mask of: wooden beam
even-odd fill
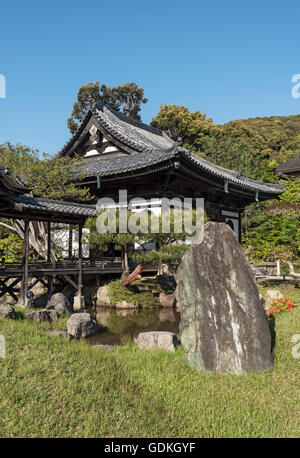
[[[29,222],[30,222],[27,218],[25,221],[24,231],[23,248],[23,254],[22,269],[23,273],[22,277],[21,290],[20,299],[23,306],[27,306],[28,281],[29,267]]]

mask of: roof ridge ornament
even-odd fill
[[[89,95],[88,98],[88,110],[91,110],[95,106],[97,102],[93,96]]]

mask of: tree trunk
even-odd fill
[[[121,279],[123,287],[124,286],[126,286],[136,280],[142,278],[141,273],[145,268],[146,266],[143,264],[138,264],[138,265],[131,274],[128,274],[128,273],[122,276],[123,278]]]

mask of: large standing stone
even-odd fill
[[[135,340],[135,342],[139,348],[151,350],[156,349],[163,349],[167,351],[174,352],[178,343],[176,336],[174,333],[166,331],[153,331],[149,332],[145,332],[139,333],[138,337]]]
[[[67,322],[67,332],[73,336],[77,338],[83,338],[94,335],[99,331],[99,326],[96,321],[92,318],[90,314],[86,312],[81,313],[73,313]]]
[[[209,222],[205,226],[203,243],[192,245],[186,252],[178,269],[176,277],[177,284],[176,295],[177,301],[180,305],[181,317],[180,329],[181,335],[181,340],[188,362],[192,367],[206,371],[214,371],[231,374],[248,374],[252,372],[262,372],[271,369],[273,361],[271,350],[271,336],[266,315],[260,301],[258,290],[252,274],[250,265],[232,230],[224,223]]]
[[[16,314],[14,308],[10,305],[1,305],[0,308],[0,318],[5,318],[14,319],[16,318]]]

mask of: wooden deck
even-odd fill
[[[101,276],[112,274],[117,274],[121,275],[123,270],[121,258],[113,257],[104,257],[99,260],[83,259],[65,260],[50,262],[45,261],[29,262],[28,267],[28,279],[32,279],[28,283],[28,287],[26,290],[26,295],[37,283],[41,283],[48,291],[49,297],[53,290],[54,279],[58,281],[62,284],[70,284],[78,293],[81,292],[82,286],[85,279],[94,277],[95,281]],[[21,262],[17,263],[7,262],[3,260],[0,265],[0,298],[8,292],[14,300],[18,301],[18,295],[21,291],[20,283],[24,277],[24,266]],[[145,268],[145,272],[157,272],[157,266],[150,265]],[[134,265],[132,265],[130,270],[134,270]]]

